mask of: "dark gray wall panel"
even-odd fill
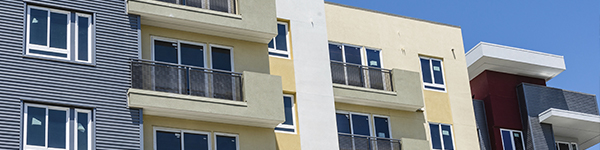
[[[566,91],[566,89],[563,93],[568,106],[568,110],[572,111],[585,113],[598,115],[599,114],[597,104],[596,97],[593,95],[576,92],[570,91]]]
[[[138,57],[139,40],[139,17],[126,14],[125,0],[79,1],[61,0],[29,1],[0,1],[0,43],[0,149],[18,149],[20,145],[21,123],[21,105],[23,101],[68,104],[95,107],[96,149],[141,149],[141,110],[128,108],[126,92],[130,85],[129,59]],[[25,4],[59,8],[82,12],[95,13],[96,33],[96,65],[92,66],[26,57],[23,56]]]
[[[477,128],[479,131],[479,141],[481,150],[491,150],[491,148],[489,134],[486,116],[485,109],[484,101],[480,100],[473,100],[473,103],[475,116]]]

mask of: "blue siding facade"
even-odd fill
[[[57,106],[67,106],[79,108],[85,108],[93,110],[94,133],[93,138],[96,149],[141,149],[142,143],[142,113],[141,109],[128,108],[126,91],[130,86],[130,58],[137,58],[140,45],[139,38],[139,16],[131,16],[126,13],[126,0],[78,1],[56,0],[36,1],[12,1],[0,1],[0,127],[0,149],[19,149],[22,145],[22,129],[23,103],[45,104]],[[85,12],[94,14],[95,28],[95,63],[91,65],[73,63],[28,57],[23,55],[26,34],[26,9],[27,5],[46,7]]]

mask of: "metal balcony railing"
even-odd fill
[[[206,9],[223,12],[227,13],[236,14],[236,0],[157,0],[160,1],[182,5],[194,7]]]
[[[340,150],[401,150],[401,143],[399,139],[395,139],[376,137],[357,135],[352,134],[338,133],[339,142],[339,146]]]
[[[131,64],[132,88],[157,91],[181,94],[206,97],[224,99],[238,101],[243,101],[242,96],[242,74],[234,72],[212,69],[160,62],[146,60],[132,59]]]
[[[388,91],[393,91],[391,70],[374,67],[353,64],[336,61],[331,61],[331,65],[332,77],[333,83],[355,86]]]

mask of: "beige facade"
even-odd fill
[[[360,46],[381,50],[381,63],[384,68],[402,70],[421,73],[420,57],[428,57],[442,60],[445,85],[445,91],[429,90],[420,85],[418,88],[422,90],[425,107],[423,115],[427,118],[421,122],[419,126],[410,126],[415,130],[426,130],[430,136],[428,123],[442,123],[452,125],[455,149],[478,149],[478,143],[474,116],[472,115],[473,109],[471,103],[469,83],[465,60],[461,31],[460,27],[411,18],[330,3],[326,3],[325,7],[327,19],[327,26],[328,38],[330,42]],[[422,83],[423,79],[419,76],[412,79]],[[422,114],[413,111],[404,113]],[[394,89],[399,92],[408,89]],[[431,141],[430,137],[422,139]],[[336,103],[336,109],[340,109]]]

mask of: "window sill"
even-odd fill
[[[25,55],[21,56],[24,58],[31,59],[36,59],[52,61],[65,63],[69,63],[73,64],[82,65],[91,66],[95,67],[97,63],[93,62],[94,63],[79,62],[67,60],[62,59],[50,58],[39,56]]]

